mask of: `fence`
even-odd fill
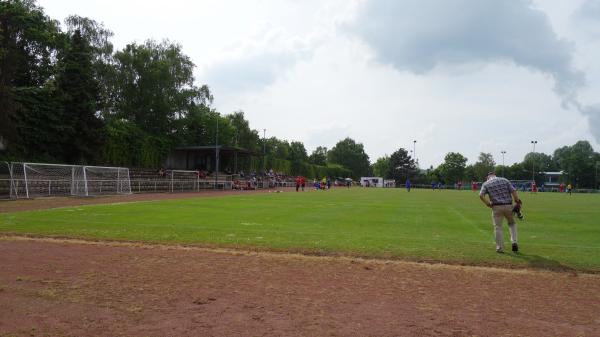
[[[9,186],[9,198],[14,199],[59,196],[89,196],[123,194],[131,194],[131,189],[128,169],[120,167],[107,167],[35,163],[21,163],[14,162],[6,164],[9,173],[8,178],[4,178],[1,187]]]
[[[295,182],[266,177],[255,179],[245,179],[237,175],[230,175],[222,174],[205,177],[200,175],[198,171],[168,170],[159,175],[156,171],[147,169],[131,169],[126,168],[36,163],[12,162],[0,162],[0,199],[14,199],[61,196],[89,196],[142,193],[165,192],[169,193],[188,192],[196,192],[208,190],[257,189],[287,188],[295,186]]]
[[[6,162],[0,162],[0,199],[12,199],[12,175],[11,170],[10,163]]]

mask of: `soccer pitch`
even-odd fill
[[[505,254],[495,254],[490,210],[479,201],[477,193],[466,191],[444,191],[389,189],[341,189],[318,191],[253,194],[242,192],[238,195],[203,198],[86,206],[0,214],[0,233],[9,233],[106,240],[119,240],[198,245],[216,247],[243,248],[316,254],[342,255],[479,265],[486,265],[600,272],[600,195],[576,194],[571,196],[555,193],[521,194],[524,206],[525,221],[518,221],[521,253],[511,253],[507,227],[505,225]]]

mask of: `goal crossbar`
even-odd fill
[[[89,196],[123,194],[131,194],[131,186],[128,168],[120,167],[56,164],[21,162],[13,162],[8,164],[10,175],[10,198],[29,198],[47,196]]]

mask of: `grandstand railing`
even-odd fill
[[[195,180],[185,179],[145,178],[139,179],[131,179],[131,187],[133,193],[139,193],[168,192],[172,193],[183,192],[198,192],[204,190],[227,190],[233,188],[233,181],[227,180],[222,180],[216,181],[212,179],[199,179]]]

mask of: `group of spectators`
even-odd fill
[[[297,176],[295,177],[287,175],[281,172],[277,172],[272,169],[261,172],[252,171],[247,174],[240,170],[233,181],[233,189],[240,190],[253,190],[260,187],[267,188],[273,188],[294,185],[295,183],[296,191],[305,190],[307,183],[307,179],[303,176]],[[333,182],[332,177],[325,177],[321,179],[314,179],[312,185],[315,190],[327,190],[331,189]],[[206,179],[211,173],[197,168],[196,172],[198,179]],[[160,178],[167,178],[169,170],[161,166],[156,172]],[[343,184],[349,188],[351,184],[351,181],[344,181]]]

